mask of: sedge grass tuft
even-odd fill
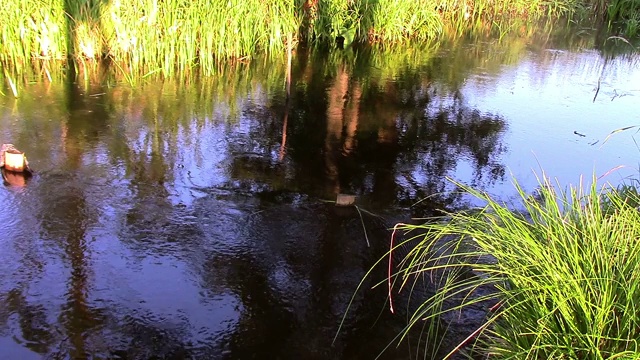
[[[419,243],[404,259],[396,279],[406,286],[422,276],[435,277],[438,290],[420,306],[410,319],[409,328],[423,326],[425,321],[435,328],[443,315],[461,311],[470,306],[484,304],[487,314],[484,324],[478,328],[474,341],[460,345],[454,351],[465,345],[491,358],[534,359],[640,359],[640,275],[640,217],[638,192],[627,189],[599,188],[595,185],[560,188],[544,177],[535,196],[528,196],[516,182],[523,211],[516,211],[486,194],[460,184],[461,188],[487,204],[483,208],[468,212],[452,213],[419,226],[403,225],[402,230],[421,233]],[[462,270],[470,271],[474,276],[454,276]]]

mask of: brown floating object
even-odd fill
[[[354,205],[356,197],[355,195],[339,194],[337,196],[336,202],[336,206],[349,206]]]
[[[0,166],[9,171],[18,172],[20,173],[25,172],[31,172],[25,154],[17,149],[15,147],[13,144],[3,144],[0,148]]]

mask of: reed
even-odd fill
[[[437,11],[437,3],[434,1],[407,1],[379,0],[379,1],[368,3],[367,11],[364,20],[367,38],[371,42],[380,42],[385,44],[402,42],[408,39],[412,39],[421,41],[438,36],[443,28],[442,19],[440,15]]]
[[[398,228],[407,231],[421,231],[423,235],[415,235],[420,242],[405,258],[397,278],[406,286],[424,275],[434,280],[439,289],[411,316],[410,327],[423,326],[424,319],[431,320],[432,328],[438,325],[437,319],[448,313],[457,313],[472,305],[483,305],[488,313],[485,323],[474,333],[475,340],[459,345],[454,352],[467,345],[492,358],[574,359],[637,358],[640,353],[637,300],[640,296],[640,279],[637,275],[640,270],[640,217],[638,192],[627,187],[620,189],[574,186],[562,191],[546,178],[541,180],[537,196],[529,196],[517,185],[522,211],[516,211],[488,195],[459,184],[466,191],[486,203],[485,207],[470,212],[454,213],[419,226],[402,225]]]
[[[620,27],[626,36],[636,36],[640,29],[640,1],[636,0],[614,0],[607,2],[604,0],[602,6],[603,10],[606,11],[606,18],[608,21],[609,28]]]
[[[113,68],[135,78],[158,74],[169,77],[179,74],[192,74],[197,67],[199,74],[210,75],[216,72],[223,61],[243,61],[259,52],[282,54],[286,51],[288,37],[293,42],[303,41],[330,44],[341,38],[347,46],[353,42],[381,43],[385,45],[437,38],[446,30],[461,33],[470,30],[497,31],[502,33],[521,25],[524,18],[528,24],[543,17],[574,19],[589,12],[600,12],[612,22],[625,21],[630,32],[638,28],[637,0],[532,0],[463,1],[455,0],[323,0],[110,0],[6,0],[0,10],[3,21],[3,30],[0,45],[0,63],[12,73],[21,74],[29,67],[42,66],[42,62],[71,59],[77,63],[90,62],[98,63],[106,59],[118,65]]]
[[[58,0],[10,0],[0,10],[0,16],[5,19],[0,52],[0,62],[10,65],[20,71],[34,60],[49,59],[63,60],[68,56],[76,59],[97,60],[108,58],[121,64],[123,69],[143,75],[158,72],[171,77],[176,71],[185,72],[197,66],[212,74],[221,59],[242,58],[260,51],[279,52],[285,49],[286,34],[297,34],[299,26],[295,11],[297,5],[294,0],[241,1],[177,0],[145,0],[141,1],[119,0],[110,1],[92,0],[80,1]]]
[[[59,60],[64,58],[68,50],[66,41],[64,11],[62,2],[58,0],[23,0],[4,2],[0,9],[0,17],[3,21],[3,29],[0,44],[0,62],[5,68],[10,66],[14,70],[21,72],[25,67],[30,66],[31,60],[42,58]]]
[[[127,1],[115,0],[108,10],[110,14],[108,43],[111,57],[116,61],[123,62],[128,71],[159,72],[165,76],[171,76],[177,71],[182,73],[189,72],[196,66],[205,74],[212,74],[218,67],[220,59],[241,59],[254,54],[259,51],[276,52],[284,52],[286,35],[297,33],[299,25],[294,13],[295,3],[291,0],[246,1],[238,0],[213,2],[206,0],[169,0],[161,2],[154,0],[146,0],[131,4]]]

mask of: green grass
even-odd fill
[[[624,35],[629,36],[636,36],[640,29],[640,0],[614,0],[607,3],[605,8],[606,10],[606,18],[608,21],[608,25],[610,28],[618,25]]]
[[[76,65],[85,66],[108,59],[114,69],[132,78],[141,78],[151,75],[172,76],[198,74],[208,76],[217,72],[222,62],[245,61],[259,52],[282,56],[286,52],[288,38],[295,43],[304,41],[316,44],[334,44],[337,38],[344,38],[345,46],[354,42],[390,45],[438,38],[445,32],[463,34],[469,31],[497,32],[502,35],[545,17],[573,19],[590,17],[597,13],[607,18],[611,27],[619,23],[626,24],[627,36],[637,31],[640,17],[636,0],[515,0],[478,1],[438,0],[215,0],[6,0],[0,10],[3,26],[0,44],[0,64],[16,78],[32,67],[42,67],[43,62],[73,60]]]
[[[487,204],[484,208],[468,212],[452,213],[419,226],[400,225],[399,230],[409,231],[419,243],[405,258],[396,279],[409,289],[418,278],[430,278],[438,288],[436,294],[428,299],[413,313],[408,327],[420,327],[427,323],[433,331],[438,325],[440,317],[446,313],[454,314],[473,304],[484,306],[487,311],[486,323],[479,327],[474,340],[463,343],[492,358],[533,359],[634,359],[640,358],[640,218],[638,193],[628,186],[618,189],[576,186],[562,190],[545,178],[534,196],[529,196],[516,184],[520,197],[518,206],[523,211],[513,211],[513,206],[501,203],[488,195],[463,186],[464,190]]]
[[[215,0],[144,0],[140,1],[124,0],[103,1],[99,0],[74,1],[68,0],[8,0],[0,10],[4,28],[0,45],[0,62],[8,67],[14,67],[20,71],[34,60],[62,60],[69,56],[78,60],[99,60],[107,58],[119,63],[121,69],[139,76],[151,73],[160,73],[166,77],[173,76],[176,72],[187,73],[197,68],[207,74],[211,74],[217,69],[220,60],[244,58],[260,51],[284,52],[287,34],[297,34],[300,24],[296,16],[297,0],[254,0],[250,1],[232,0],[227,1]]]
[[[42,58],[63,59],[67,51],[65,19],[63,4],[60,0],[23,0],[21,1],[6,1],[0,9],[0,16],[3,20],[3,29],[0,42],[0,62],[5,66],[9,64],[18,71],[29,65],[33,59]]]
[[[364,18],[364,31],[366,31],[366,40],[373,42],[379,42],[384,44],[402,42],[406,39],[412,39],[422,41],[436,36],[440,34],[443,28],[442,18],[437,11],[435,2],[431,1],[409,1],[379,0],[369,2],[366,14]]]
[[[139,2],[115,1],[106,10],[110,15],[108,25],[110,29],[107,33],[109,55],[116,61],[122,62],[126,65],[127,71],[158,72],[165,76],[173,76],[175,72],[192,73],[196,67],[205,74],[213,74],[218,68],[220,59],[240,59],[254,54],[259,51],[284,52],[286,35],[296,33],[299,26],[294,14],[295,4],[293,0],[246,1],[236,0],[215,2],[202,0],[191,1],[185,0],[168,0],[161,3],[149,0]]]

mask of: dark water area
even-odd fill
[[[24,184],[20,177],[6,177],[0,195],[0,359],[372,359],[380,354],[407,322],[405,299],[398,294],[396,315],[388,310],[384,262],[361,284],[363,277],[389,247],[390,228],[396,222],[477,205],[446,180],[452,178],[508,200],[514,197],[511,174],[530,192],[536,189],[536,168],[564,184],[607,174],[601,181],[618,182],[639,172],[633,130],[603,141],[614,129],[640,124],[640,71],[638,55],[606,55],[582,42],[557,43],[544,37],[517,37],[512,39],[395,50],[350,49],[326,53],[298,50],[293,59],[290,102],[285,94],[285,60],[258,60],[221,71],[219,78],[182,81],[146,81],[134,86],[108,81],[37,82],[25,86],[19,99],[0,97],[0,140],[25,151],[36,174]],[[381,354],[383,359],[406,359],[432,351],[419,334]],[[448,319],[456,335],[463,336],[481,317]],[[357,207],[338,208],[333,203],[338,193],[355,194]]]

